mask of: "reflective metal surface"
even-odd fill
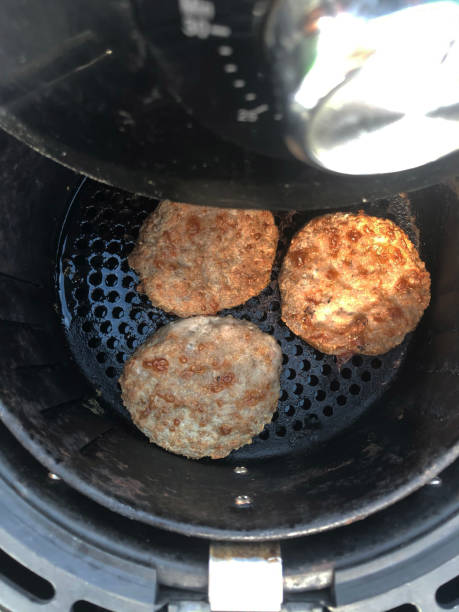
[[[254,543],[250,544],[224,543],[215,543],[210,546],[209,569],[209,601],[212,612],[226,611],[241,612],[275,612],[280,611],[283,598],[283,586],[282,563],[279,543]]]
[[[451,0],[424,3],[403,1],[352,2],[283,0],[277,3],[268,23],[266,34],[266,43],[273,60],[275,76],[280,85],[287,125],[287,143],[291,151],[299,158],[336,172],[357,175],[394,172],[418,167],[459,149],[459,4]]]

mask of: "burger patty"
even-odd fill
[[[191,205],[164,200],[145,221],[141,228],[138,241],[128,260],[140,277],[139,291],[146,293],[154,305],[183,317],[201,314],[215,314],[220,310],[241,304],[261,291],[269,282],[278,239],[278,231],[270,211],[225,209]]]
[[[275,339],[251,323],[231,317],[199,317],[175,321],[163,327],[140,346],[126,363],[120,380],[123,401],[138,428],[153,442],[167,450],[191,458],[210,457],[214,459],[225,457],[233,450],[251,442],[252,438],[270,421],[277,406],[280,389],[281,350]]]
[[[282,266],[279,282],[282,301],[282,318],[291,330],[321,352],[341,356],[349,356],[354,353],[369,355],[383,354],[403,341],[405,335],[416,327],[430,300],[430,276],[416,249],[405,233],[390,220],[360,214],[341,213],[327,214],[313,219],[294,236]]]

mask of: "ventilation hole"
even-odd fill
[[[93,327],[92,323],[89,321],[85,321],[82,326],[83,331],[88,333],[92,331]]]
[[[107,347],[111,349],[115,349],[118,345],[119,344],[119,340],[116,338],[112,336],[107,341]]]
[[[95,348],[99,346],[100,344],[100,338],[96,336],[92,337],[91,337],[88,342],[88,346],[91,348]]]
[[[117,276],[113,274],[109,274],[106,278],[105,280],[105,284],[109,287],[113,287],[117,282]]]
[[[124,226],[122,225],[118,225],[114,228],[113,228],[111,232],[112,236],[113,237],[119,240],[120,239],[125,235],[124,232]]]
[[[304,423],[304,427],[307,429],[319,429],[321,426],[318,418],[316,414],[310,414],[305,418]]]
[[[268,440],[269,438],[269,432],[268,430],[264,430],[259,434],[259,438],[262,440]]]
[[[339,395],[336,400],[336,401],[339,406],[343,406],[346,404],[347,400],[346,396],[342,395]]]
[[[114,270],[118,267],[119,263],[118,259],[115,257],[111,257],[105,261],[104,266],[109,270]]]
[[[459,576],[458,576],[443,585],[437,590],[436,595],[436,599],[439,605],[447,609],[451,609],[455,607],[459,602]]]
[[[264,291],[264,293],[268,296],[272,295],[274,292],[273,288],[270,286],[268,286]]]
[[[82,317],[86,317],[89,313],[89,309],[88,305],[82,305],[78,307],[77,312],[78,316]]]
[[[302,355],[303,353],[303,349],[301,345],[295,345],[295,352],[296,356]]]
[[[374,369],[378,369],[381,367],[382,363],[380,359],[378,358],[376,358],[371,361],[371,367]]]
[[[311,365],[309,361],[307,360],[303,360],[303,371],[309,371],[311,367]]]
[[[107,236],[110,230],[109,231],[109,226],[106,224],[103,223],[98,226],[98,231],[101,236],[102,234],[102,237],[107,238]],[[106,216],[107,212],[106,210],[104,216]]]
[[[126,342],[127,346],[131,349],[133,349],[135,345],[135,338],[133,337],[129,337]]]
[[[137,330],[140,335],[143,335],[147,331],[148,327],[147,323],[143,323],[145,322],[138,324]]]
[[[121,265],[121,270],[126,273],[130,271],[130,269],[131,269],[127,260],[124,260]]]
[[[110,322],[111,321],[104,321],[100,326],[100,328],[101,332],[105,334],[110,333],[112,326]]]
[[[283,426],[281,425],[277,427],[275,431],[276,436],[280,437],[284,437],[286,434],[286,428]]]
[[[327,375],[331,373],[331,366],[328,364],[324,364],[322,367],[322,374]]]
[[[419,612],[418,608],[415,606],[411,604],[404,604],[402,605],[391,609],[386,612]]]
[[[281,402],[286,401],[288,398],[288,394],[286,390],[282,390],[281,393],[280,398],[279,398]]]
[[[93,226],[89,220],[82,220],[82,222],[80,222],[80,228],[82,232],[83,233],[93,233],[94,228],[93,227]]]
[[[292,406],[288,406],[285,410],[285,412],[286,416],[291,417],[295,414],[295,408]]]
[[[128,288],[132,286],[134,283],[134,279],[130,276],[125,276],[122,281],[122,285],[124,288]]]
[[[116,357],[117,361],[121,364],[123,364],[126,358],[124,353],[122,352],[118,352],[116,355]]]
[[[114,210],[108,206],[104,208],[103,214],[103,218],[108,221],[111,221],[113,218],[114,214]]]
[[[349,388],[349,392],[353,395],[355,395],[359,394],[360,390],[360,386],[356,384],[352,384]]]
[[[133,309],[130,313],[130,318],[135,321],[139,321],[142,317],[143,315],[143,311],[140,309]]]
[[[287,328],[285,335],[285,339],[289,342],[290,342],[296,338],[296,337],[291,330]]]
[[[120,254],[121,250],[121,245],[117,242],[112,242],[108,244],[107,248],[107,252],[111,254]]]
[[[311,405],[311,403],[310,399],[306,398],[301,398],[298,403],[299,407],[305,410],[306,410],[310,409]]]
[[[81,267],[85,265],[86,263],[86,258],[85,256],[80,254],[72,258],[74,262],[77,267]]]
[[[301,395],[303,392],[303,385],[299,384],[296,384],[294,390],[294,394],[297,395]]]
[[[272,420],[272,422],[274,422],[278,420],[279,416],[279,414],[277,410],[273,415]]]
[[[296,375],[296,373],[294,369],[289,368],[288,370],[287,377],[290,380],[294,379]]]
[[[273,311],[275,312],[280,310],[280,303],[277,301],[272,301],[270,305],[269,306],[269,310]]]
[[[94,286],[98,286],[102,281],[102,274],[99,272],[93,272],[89,277],[89,283]]]
[[[112,367],[108,367],[105,372],[106,372],[106,374],[109,378],[113,378],[116,376],[116,372],[114,368]]]
[[[329,417],[333,415],[333,410],[332,406],[328,405],[324,407],[322,413],[323,411],[324,416]]]
[[[333,380],[330,384],[330,388],[332,392],[338,391],[340,387],[340,383],[336,380]]]
[[[131,303],[136,298],[137,294],[133,292],[130,292],[126,294],[125,299],[127,303]]]
[[[104,293],[102,289],[98,288],[91,292],[91,299],[95,301],[102,301],[104,298]]]
[[[354,355],[352,358],[352,362],[354,366],[360,367],[361,366],[363,362],[363,358],[359,355]]]
[[[5,577],[20,588],[34,596],[41,601],[48,601],[53,598],[55,591],[52,585],[46,580],[33,572],[24,566],[0,549],[0,575]]]
[[[72,607],[72,612],[115,612],[112,610],[110,610],[104,607],[99,606],[84,600],[76,601]]]
[[[350,379],[352,374],[351,370],[349,368],[345,368],[341,370],[341,376],[346,379]]]
[[[315,359],[318,361],[319,361],[323,360],[324,356],[324,354],[316,350],[314,352]]]
[[[298,431],[302,429],[302,422],[298,420],[295,420],[292,426],[292,427],[294,431]]]
[[[124,310],[120,307],[115,307],[112,312],[112,316],[116,319],[120,319],[124,314]]]
[[[311,386],[315,386],[317,385],[319,380],[317,376],[313,375],[310,375],[308,378],[308,384]]]
[[[107,356],[105,353],[101,352],[98,352],[96,358],[99,363],[105,363],[107,360]]]
[[[362,381],[367,382],[369,382],[371,379],[371,375],[369,371],[364,371],[361,375],[361,377]]]
[[[317,401],[321,401],[325,400],[326,396],[326,393],[322,390],[320,390],[316,392],[315,398]]]
[[[118,325],[118,331],[122,334],[126,334],[129,330],[129,324],[124,321]]]
[[[94,315],[98,318],[104,318],[107,314],[107,308],[104,306],[100,306],[102,305],[98,306],[94,309]]]
[[[99,239],[97,239],[92,243],[91,248],[92,250],[97,252],[101,252],[104,250],[105,244],[103,240]]]
[[[113,303],[120,299],[118,292],[113,290],[114,291],[110,291],[107,297],[109,302]]]

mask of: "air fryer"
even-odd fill
[[[235,145],[213,125],[205,126],[171,91],[164,72],[159,83],[153,79],[156,58],[144,32],[153,30],[140,1],[134,13],[128,3],[7,4],[0,24],[5,70],[0,82],[0,126],[33,147],[87,176],[79,176],[57,164],[41,164],[34,151],[17,154],[9,136],[1,137],[0,297],[0,418],[16,437],[49,471],[92,500],[118,514],[157,528],[216,541],[282,540],[333,529],[360,520],[399,501],[427,483],[458,457],[459,333],[457,311],[459,284],[459,204],[452,175],[458,154],[422,167],[394,174],[353,177],[330,173],[294,159],[288,151],[278,158]],[[273,209],[281,237],[270,283],[261,293],[241,306],[220,312],[251,321],[276,338],[282,349],[281,397],[272,421],[249,445],[220,460],[188,460],[155,447],[134,427],[120,397],[119,378],[125,361],[148,336],[176,317],[157,308],[135,290],[139,279],[126,261],[144,219],[164,196],[202,204]],[[418,327],[398,347],[378,357],[356,355],[344,365],[319,352],[293,334],[281,320],[278,271],[293,233],[321,211],[350,210],[355,208],[396,221],[413,240],[432,277],[432,300]],[[172,62],[169,75],[178,76]]]

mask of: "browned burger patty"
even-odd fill
[[[430,277],[414,246],[404,232],[390,220],[360,214],[341,213],[329,214],[313,219],[293,238],[281,270],[280,283],[282,302],[282,318],[291,330],[322,352],[339,356],[357,353],[368,355],[382,354],[401,343],[406,334],[415,328],[430,300]]]
[[[120,380],[123,401],[138,428],[155,443],[167,450],[191,458],[211,457],[215,459],[225,457],[233,450],[251,442],[252,438],[270,421],[277,406],[280,389],[281,350],[275,339],[251,323],[228,316],[223,318],[200,316],[173,322],[163,327],[140,346],[126,363]]]
[[[278,231],[271,212],[258,210],[242,210],[214,208],[173,202],[166,200],[146,219],[140,231],[138,242],[128,259],[131,267],[135,269],[141,281],[137,289],[146,293],[154,305],[183,317],[201,314],[214,314],[223,309],[239,305],[260,292],[269,282],[278,239]]]

